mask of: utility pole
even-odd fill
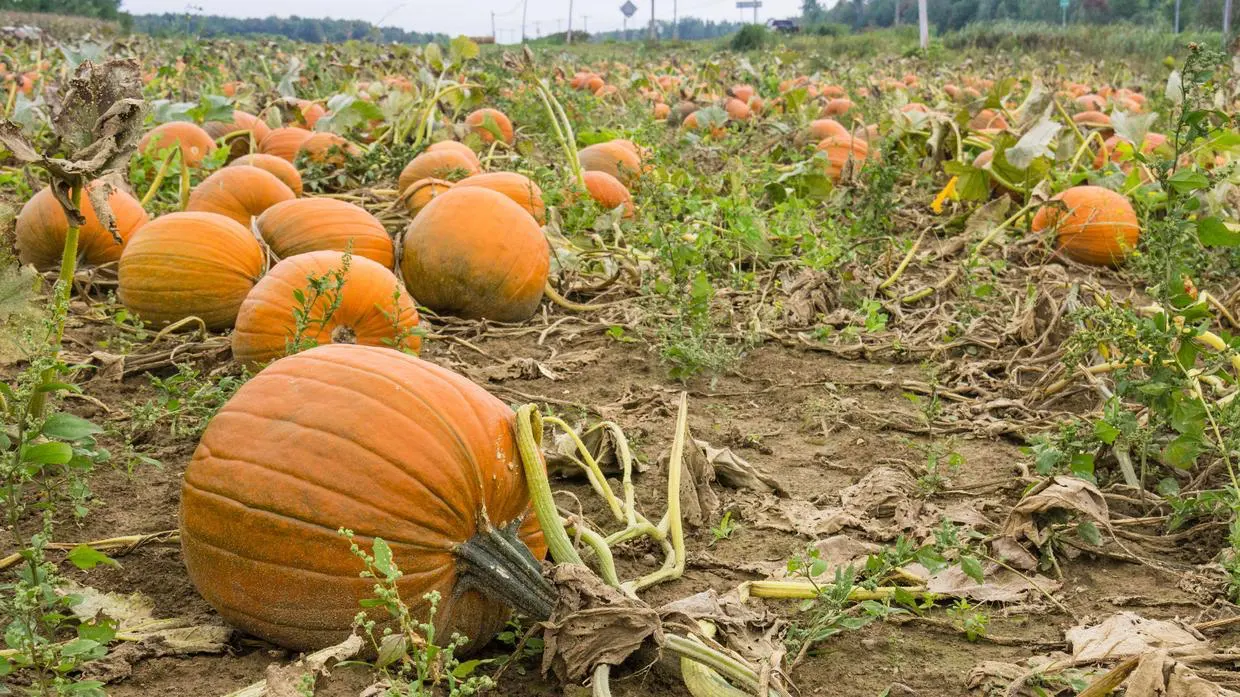
[[[758,23],[758,9],[761,4],[755,2],[753,6],[753,10],[754,24],[757,25]]]
[[[901,0],[896,0],[894,4],[894,15],[893,26],[899,26],[901,17]]]
[[[657,35],[655,21],[655,4],[654,0],[651,0],[651,15],[649,29],[649,41],[657,41]]]
[[[1181,0],[1176,0],[1174,8],[1174,33],[1178,35],[1180,32],[1180,28]]]
[[[535,20],[534,24],[535,28],[535,37],[536,39],[541,37],[540,21]]]
[[[573,8],[573,0],[569,0],[568,30],[566,37],[566,42],[569,46],[572,44],[572,30]]]
[[[491,17],[492,39],[498,44],[498,36],[496,30],[496,26],[495,21],[496,13],[493,11],[491,11]]]
[[[526,42],[527,35],[526,34],[526,21],[528,5],[528,0],[523,0],[522,13],[521,40],[523,44]]]
[[[927,0],[918,0],[919,25],[920,45],[922,50],[928,49],[929,37],[928,23]]]
[[[673,0],[673,17],[672,40],[679,40],[678,9],[678,0]]]
[[[561,32],[563,28],[563,21],[562,19],[558,19],[556,20],[557,24],[557,33]]]
[[[1230,28],[1230,23],[1232,8],[1232,0],[1225,0],[1223,14],[1223,24],[1222,31],[1223,35],[1222,39],[1224,49],[1226,49],[1229,40]]]
[[[588,35],[588,21],[589,15],[583,15],[583,31]]]

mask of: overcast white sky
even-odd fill
[[[323,17],[365,20],[377,24],[398,26],[410,30],[472,35],[489,35],[491,31],[491,11],[496,12],[496,26],[504,43],[520,37],[522,0],[317,0],[122,0],[122,9],[133,14],[173,12],[190,12],[240,17],[288,16]],[[574,0],[574,28],[581,28],[586,21],[591,32],[621,29],[623,17],[619,9],[625,0]],[[564,30],[568,14],[568,0],[528,0],[527,33],[535,36],[535,21],[542,34]],[[736,0],[678,0],[678,15],[718,20],[737,20],[742,12],[735,7]],[[792,16],[799,13],[800,0],[763,0],[758,19]],[[651,0],[631,0],[640,9],[628,23],[631,30],[649,21]],[[672,20],[673,0],[656,0],[656,17],[661,20]],[[752,18],[752,10],[744,10],[745,17]]]

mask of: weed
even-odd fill
[[[726,511],[717,524],[710,529],[714,539],[712,543],[713,544],[726,539],[730,539],[733,534],[739,529],[739,524],[732,520],[732,511]]]
[[[352,259],[351,252],[345,251],[340,266],[319,275],[307,274],[305,289],[297,288],[291,292],[298,305],[293,309],[294,327],[290,336],[286,338],[285,355],[292,355],[318,345],[318,338],[330,324],[333,317],[343,301],[343,293]],[[391,319],[395,325],[395,316]]]
[[[131,439],[150,433],[158,427],[174,438],[199,436],[215,414],[250,377],[244,370],[238,375],[228,374],[213,378],[192,365],[184,364],[179,366],[177,372],[167,377],[151,376],[150,381],[158,396],[132,408],[128,431]]]

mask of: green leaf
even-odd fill
[[[54,414],[45,421],[42,430],[42,435],[67,441],[79,441],[103,430],[89,421],[71,414],[62,412]]]
[[[77,630],[79,638],[95,641],[102,645],[111,644],[117,633],[118,621],[110,617],[100,616],[99,618],[78,625]]]
[[[1200,436],[1196,434],[1182,434],[1167,445],[1162,452],[1163,459],[1168,465],[1185,470],[1192,468],[1203,449]]]
[[[68,642],[60,647],[60,655],[66,657],[87,657],[103,649],[99,642],[89,639],[78,638]]]
[[[1228,248],[1240,246],[1240,233],[1231,229],[1220,219],[1212,216],[1198,220],[1197,225],[1198,237],[1204,247],[1224,247]]]
[[[376,537],[373,543],[374,565],[377,570],[389,579],[394,578],[397,572],[392,562],[393,556],[391,549],[385,541],[381,538]]]
[[[449,47],[449,55],[450,59],[454,65],[458,66],[467,61],[476,58],[480,55],[480,49],[478,45],[468,37],[461,35],[451,40]]]
[[[1168,179],[1168,184],[1178,193],[1183,194],[1187,194],[1209,187],[1210,179],[1203,174],[1191,169],[1185,168],[1178,171]]]
[[[1112,445],[1121,433],[1119,429],[1104,420],[1099,420],[1094,425],[1094,435],[1102,442],[1108,445]]]
[[[21,456],[22,461],[37,464],[53,464],[60,465],[68,463],[73,458],[73,448],[67,443],[52,441],[24,447]]]
[[[1075,475],[1082,478],[1090,480],[1094,480],[1095,462],[1095,456],[1090,453],[1077,453],[1072,456],[1069,466],[1070,471]]]
[[[116,560],[84,543],[75,547],[68,553],[66,558],[76,567],[83,570],[90,570],[101,564],[108,566],[117,567],[121,566]]]
[[[1102,545],[1102,536],[1096,525],[1091,521],[1085,521],[1078,524],[1077,529],[1077,534],[1087,543],[1096,546]]]
[[[921,564],[932,574],[942,569],[947,566],[947,561],[944,556],[930,546],[925,546],[918,550],[915,554],[916,561]]]
[[[490,662],[490,660],[484,659],[474,659],[459,663],[452,671],[453,676],[459,679],[465,679],[472,675],[480,666]]]
[[[980,585],[984,583],[984,573],[980,561],[973,556],[963,555],[960,559],[960,568],[966,575]]]
[[[1034,160],[1040,157],[1053,157],[1054,154],[1050,147],[1062,127],[1061,124],[1049,118],[1043,118],[1021,137],[1016,144],[1006,150],[1007,161],[1013,166],[1021,170],[1027,170],[1032,164]]]
[[[33,308],[33,301],[41,284],[41,278],[33,266],[23,266],[13,265],[0,268],[0,322],[6,322],[12,316],[26,313]]]

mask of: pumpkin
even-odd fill
[[[1108,189],[1096,186],[1075,186],[1060,193],[1039,209],[1032,222],[1033,232],[1053,231],[1057,234],[1057,248],[1070,258],[1083,263],[1097,265],[1118,265],[1137,245],[1139,234],[1139,224],[1134,210],[1126,197]]]
[[[973,130],[1005,130],[1009,127],[1006,119],[999,113],[991,109],[983,109],[968,122],[968,127]]]
[[[310,162],[340,166],[344,164],[348,158],[361,156],[361,148],[335,133],[319,132],[313,134],[303,142],[298,150],[298,154],[303,154]]]
[[[822,111],[822,116],[826,117],[843,115],[847,113],[852,109],[854,105],[852,101],[844,97],[836,97],[828,100]]]
[[[1105,99],[1097,94],[1085,94],[1075,98],[1075,103],[1084,110],[1089,111],[1103,111],[1105,108]]]
[[[1108,161],[1118,163],[1124,158],[1124,154],[1119,151],[1118,147],[1121,142],[1131,144],[1131,142],[1115,134],[1106,139],[1096,156],[1093,164],[1095,168],[1101,169]],[[1145,136],[1140,149],[1143,154],[1148,155],[1152,153],[1167,142],[1167,136],[1154,132],[1149,132]],[[1121,170],[1128,171],[1132,165],[1131,161],[1122,162]]]
[[[249,230],[253,216],[260,215],[271,206],[282,201],[294,200],[296,196],[290,188],[274,175],[256,167],[242,165],[225,167],[217,171],[198,184],[190,194],[186,210],[191,211],[216,213],[229,217]]]
[[[202,128],[190,122],[175,121],[162,124],[146,134],[138,143],[138,151],[147,155],[156,156],[160,150],[178,148],[186,166],[193,168],[198,167],[216,148],[215,140]]]
[[[748,121],[752,115],[752,111],[747,103],[736,98],[729,98],[725,104],[725,110],[730,118],[737,121]]]
[[[606,172],[619,180],[627,186],[632,186],[642,172],[640,157],[635,148],[627,144],[614,140],[589,146],[578,152],[578,159],[583,170]],[[687,128],[696,127],[685,124]]]
[[[401,271],[407,287],[419,303],[438,313],[455,315],[469,319],[484,318],[504,322],[521,322],[532,316],[539,306],[549,273],[549,250],[541,229],[525,209],[504,195],[487,188],[455,186],[429,202],[411,222],[403,237]]]
[[[652,117],[656,120],[666,120],[671,114],[671,110],[670,106],[662,102],[654,103],[652,110]]]
[[[238,132],[248,132],[249,135],[243,134],[234,136],[227,144],[230,148],[230,161],[250,152],[251,137],[256,150],[258,145],[271,130],[260,118],[240,110],[234,110],[231,122],[216,121],[204,123],[203,128],[212,138],[217,140]]]
[[[276,156],[293,163],[303,144],[315,134],[307,129],[294,127],[274,128],[259,144],[259,152]]]
[[[834,136],[824,139],[818,145],[818,149],[826,153],[827,158],[826,167],[827,175],[833,182],[837,182],[860,171],[870,153],[870,145],[860,138],[855,138],[850,135],[846,137]]]
[[[160,327],[190,316],[200,317],[208,329],[219,330],[233,326],[240,306],[263,272],[264,258],[261,246],[250,231],[230,218],[215,213],[182,212],[165,215],[142,226],[131,237],[120,256],[118,297],[124,306],[145,321]]]
[[[815,141],[819,141],[832,136],[844,138],[848,138],[850,134],[847,128],[836,120],[827,118],[813,121],[809,124],[809,133],[811,138]]]
[[[304,124],[306,129],[313,130],[319,118],[326,114],[326,110],[323,105],[309,100],[299,99],[293,99],[292,102],[298,111],[297,116],[298,123]]]
[[[732,86],[729,90],[731,96],[747,104],[756,94],[755,90],[752,86],[745,84],[738,84]]]
[[[455,185],[459,187],[481,186],[499,192],[520,205],[541,225],[545,223],[545,208],[540,187],[526,176],[512,172],[493,172],[473,176],[462,180]]]
[[[492,143],[496,138],[496,130],[503,142],[511,145],[514,141],[514,129],[510,119],[501,111],[491,108],[483,108],[472,112],[466,117],[465,124],[486,143]]]
[[[279,359],[243,385],[210,422],[184,475],[180,512],[182,548],[190,580],[225,620],[247,632],[293,650],[311,650],[335,644],[349,635],[361,600],[372,596],[374,580],[358,576],[363,567],[337,529],[352,529],[358,545],[369,549],[374,537],[385,539],[403,576],[396,583],[414,618],[428,616],[424,595],[437,590],[442,598],[434,620],[438,636],[462,633],[477,649],[503,627],[512,606],[532,616],[546,616],[555,594],[536,568],[546,549],[529,501],[513,431],[513,413],[506,405],[464,377],[399,351],[335,343]]]
[[[481,165],[475,152],[467,145],[458,141],[449,140],[445,140],[434,143],[425,149],[429,152],[452,151],[459,153],[463,157],[471,162],[480,169]]]
[[[365,257],[349,256],[347,263],[344,252],[326,250],[294,255],[279,262],[250,291],[240,308],[231,340],[233,357],[248,368],[255,368],[284,355],[290,343],[311,342],[315,345],[342,343],[387,347],[418,352],[422,339],[413,332],[420,321],[413,302],[396,277],[389,269]],[[334,274],[339,274],[342,285],[338,292],[329,291],[316,297],[310,307],[304,308],[294,295],[298,291],[307,299],[314,298],[310,278],[322,279],[331,284],[335,282]],[[299,337],[295,312],[308,309],[311,323]]]
[[[252,166],[267,171],[288,186],[295,196],[301,196],[303,192],[303,183],[300,173],[292,163],[282,158],[272,155],[259,153],[244,155],[231,162],[228,166]]]
[[[373,260],[387,269],[394,266],[394,244],[382,224],[366,210],[349,202],[325,198],[302,198],[284,201],[271,206],[256,219],[254,226],[275,255],[282,258],[323,250],[345,251],[351,248],[353,255]]]
[[[434,198],[454,186],[453,182],[431,178],[426,178],[413,183],[402,194],[408,211],[411,215],[415,216]]]
[[[629,219],[634,217],[635,211],[630,192],[618,179],[604,172],[588,171],[583,173],[586,188],[591,198],[604,208],[611,211],[619,206],[624,206],[623,217]]]
[[[45,187],[25,203],[17,218],[15,228],[15,242],[19,260],[23,265],[32,264],[41,272],[58,268],[63,254],[69,223],[61,204],[57,201],[50,187]],[[117,242],[112,233],[99,220],[86,192],[82,194],[80,209],[86,223],[79,227],[77,255],[83,266],[96,266],[115,262],[120,258],[124,242],[149,219],[141,205],[131,194],[115,188],[107,198],[116,222],[116,232],[122,242]]]
[[[1109,130],[1112,126],[1110,117],[1106,114],[1099,111],[1083,111],[1072,116],[1073,122],[1078,125],[1093,128]]]
[[[445,148],[436,150],[428,150],[413,158],[400,173],[398,180],[398,190],[404,192],[411,184],[422,179],[431,178],[453,180],[462,179],[479,173],[481,169],[476,157],[472,152],[467,156],[455,148]]]
[[[825,85],[820,92],[821,96],[830,99],[840,99],[846,97],[846,92],[842,86],[836,85]]]

